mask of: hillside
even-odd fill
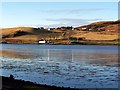
[[[91,24],[79,27],[77,28],[87,28],[89,30],[99,31],[103,31],[116,32],[117,34],[118,30],[118,27],[120,23],[120,20],[116,20],[118,21],[108,21],[104,22],[106,21],[102,22],[98,22],[92,23]]]
[[[0,34],[0,36],[1,34],[3,38],[7,38],[20,36],[27,35],[33,35],[46,34],[51,34],[52,32],[44,29],[43,31],[43,29],[28,27],[17,27],[15,28],[5,28],[1,29],[2,31]]]
[[[1,42],[6,43],[26,43],[37,44],[39,40],[47,40],[52,41],[48,44],[73,44],[74,42],[79,44],[83,43],[82,44],[100,44],[118,44],[119,37],[118,36],[120,20],[116,21],[108,21],[91,23],[91,24],[74,28],[72,27],[66,27],[50,28],[50,30],[46,28],[46,29],[42,27],[40,28],[24,27],[8,28],[4,28],[0,29],[0,34],[2,37],[2,38]],[[112,43],[113,42],[115,43]]]
[[[2,42],[13,43],[38,43],[36,41],[40,40],[38,39],[43,39],[47,37],[49,38],[52,37],[56,37],[60,35],[62,33],[52,32],[54,31],[49,31],[45,29],[38,28],[26,27],[17,27],[15,28],[6,28],[0,29],[2,32],[0,34],[2,37]]]

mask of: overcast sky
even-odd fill
[[[42,27],[50,27],[67,26],[79,26],[88,24],[93,22],[102,21],[106,21],[117,20],[118,18],[118,3],[116,2],[74,2],[76,3],[70,2],[33,2],[5,2],[3,3],[2,4],[2,27],[12,27],[25,26]]]

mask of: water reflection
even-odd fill
[[[8,76],[12,74],[16,77],[14,78],[22,79],[35,82],[37,83],[51,85],[68,87],[81,88],[107,88],[117,88],[118,86],[118,67],[116,67],[118,56],[117,50],[115,50],[115,47],[108,47],[105,49],[106,47],[102,47],[94,46],[92,49],[91,46],[74,46],[74,48],[70,46],[69,47],[69,49],[63,49],[67,47],[69,46],[61,46],[63,48],[61,48],[57,46],[56,47],[50,46],[48,46],[53,48],[48,48],[47,48],[43,46],[30,45],[26,46],[22,45],[17,45],[15,46],[10,45],[3,47],[3,51],[4,51],[8,52],[2,55],[7,57],[0,57],[0,61],[1,60],[3,65],[1,66],[0,66],[3,72],[3,75]],[[32,57],[24,58],[16,57],[20,55],[22,56],[26,56],[27,55]]]
[[[67,61],[71,62],[73,60],[72,55],[72,50],[50,50],[49,48],[48,53],[49,57],[48,55],[49,59],[49,60],[58,61]]]
[[[97,53],[91,53],[87,52],[89,53],[85,52],[85,53],[80,51],[80,50],[73,49],[69,50],[59,49],[60,50],[56,49],[43,49],[42,51],[42,49],[38,51],[37,54],[39,54],[35,57],[42,57],[42,59],[45,59],[49,61],[53,61],[57,62],[61,61],[60,62],[62,61],[71,63],[72,62],[87,63],[91,64],[106,65],[117,65],[118,63],[118,55],[113,53],[114,54],[105,53],[107,54]]]
[[[39,59],[37,60],[41,59],[45,61],[47,60],[48,61],[62,62],[61,61],[72,63],[70,62],[88,63],[91,64],[106,65],[114,65],[114,66],[118,65],[118,54],[116,53],[105,53],[107,54],[102,53],[86,52],[80,51],[82,50],[70,49],[43,49],[27,50],[23,51],[22,49],[16,50],[9,49],[7,50],[2,50],[2,54],[0,54],[1,55],[4,57],[15,58],[25,59],[29,58],[34,59]]]

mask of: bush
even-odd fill
[[[75,37],[69,37],[69,40],[77,40],[77,38]]]

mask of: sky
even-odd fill
[[[101,21],[110,21],[117,20],[118,18],[118,3],[116,2],[3,2],[2,5],[2,23],[0,26],[1,27],[5,27],[3,28],[10,27],[28,26],[35,27],[52,27],[69,26],[73,26],[75,27],[89,24],[94,22]]]

